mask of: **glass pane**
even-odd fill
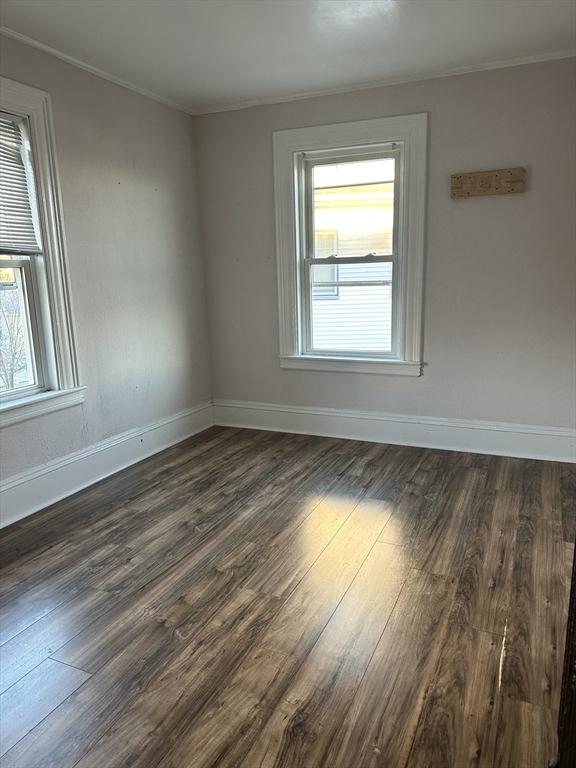
[[[332,264],[320,265],[314,267],[314,281],[312,285],[313,297],[333,297],[338,295],[338,290],[336,283],[338,272],[338,265]]]
[[[392,351],[392,262],[374,264],[339,264],[336,271],[329,275],[325,269],[336,265],[314,265],[311,269],[311,316],[312,350],[319,351],[384,354]],[[330,298],[325,294],[319,294],[319,290],[332,291]]]
[[[357,264],[353,263],[347,264],[316,264],[311,266],[311,276],[313,289],[326,283],[347,283],[392,281],[392,272],[393,266],[392,262],[368,263],[362,262]]]
[[[332,255],[343,257],[356,257],[370,254],[391,255],[393,246],[395,158],[388,158],[320,165],[315,165],[312,170],[313,184],[314,258],[325,258]]]
[[[36,383],[31,340],[30,325],[27,308],[23,269],[2,267],[0,271],[0,392],[4,393],[30,386]]]

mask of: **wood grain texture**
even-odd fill
[[[480,631],[467,624],[450,623],[442,640],[442,647],[430,690],[421,714],[409,758],[410,768],[422,768],[429,765],[460,766],[464,768],[469,766],[486,765],[490,751],[491,728],[494,716],[494,705],[499,696],[499,683],[500,663],[503,651],[503,638]]]
[[[412,570],[393,612],[372,657],[360,686],[342,723],[321,764],[342,768],[355,764],[372,768],[393,768],[406,765],[420,713],[441,646],[440,641],[445,632],[447,615],[453,591],[450,583],[444,577]]]
[[[89,678],[90,674],[50,659],[46,659],[0,696],[0,754],[6,752],[38,724],[54,709]]]
[[[3,577],[0,581],[0,661],[4,705],[8,710],[0,768],[436,768],[530,768],[543,765],[556,749],[555,727],[575,527],[576,475],[570,465],[248,430],[213,428],[8,528],[2,538]]]
[[[396,603],[408,575],[409,567],[406,555],[400,548],[387,544],[376,544],[370,552],[319,638],[285,691],[281,700],[274,707],[270,718],[259,734],[245,760],[245,765],[320,765],[324,756],[337,736],[343,721]]]
[[[456,174],[451,176],[451,197],[454,199],[479,196],[521,193],[525,191],[525,169],[521,167],[516,167],[487,171]]]

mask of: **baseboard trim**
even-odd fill
[[[0,528],[13,523],[98,481],[210,427],[213,423],[212,407],[210,403],[205,403],[140,428],[133,429],[112,437],[36,468],[8,478],[0,484]]]
[[[245,401],[215,400],[213,404],[214,423],[219,425],[308,434],[468,452],[571,462],[576,462],[576,429],[509,423],[405,415],[362,411],[283,405]]]
[[[90,485],[216,424],[226,426],[315,435],[524,458],[576,462],[576,430],[570,428],[419,416],[229,400],[216,400],[212,403],[205,403],[143,427],[130,430],[26,472],[8,478],[0,484],[0,528],[15,522]]]

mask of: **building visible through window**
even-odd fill
[[[307,190],[314,229],[314,249],[309,258],[312,295],[308,347],[311,352],[379,353],[392,351],[392,300],[394,205],[395,157],[329,163],[324,158],[316,164],[311,159],[311,173],[306,175],[311,181],[311,189]],[[320,300],[329,296],[336,298],[338,302],[326,303]],[[322,264],[324,259],[332,259],[336,263]]]

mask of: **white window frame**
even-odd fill
[[[420,376],[422,372],[422,335],[427,144],[427,113],[306,128],[278,131],[273,134],[274,158],[280,345],[280,364],[281,368]],[[357,355],[311,354],[306,351],[306,314],[302,306],[302,265],[306,257],[306,241],[305,158],[325,153],[328,158],[340,153],[346,157],[374,151],[395,153],[402,158],[397,176],[401,193],[395,201],[394,268],[394,348],[392,354],[375,356]]]
[[[27,289],[33,297],[29,302],[30,311],[34,318],[37,364],[41,372],[41,386],[30,393],[11,393],[0,398],[0,426],[4,427],[26,419],[80,403],[84,400],[84,387],[80,385],[70,296],[61,199],[58,180],[50,95],[46,92],[3,77],[0,80],[0,111],[26,119],[30,134],[43,254],[42,258],[26,266]],[[26,264],[15,261],[15,266],[22,267]]]

